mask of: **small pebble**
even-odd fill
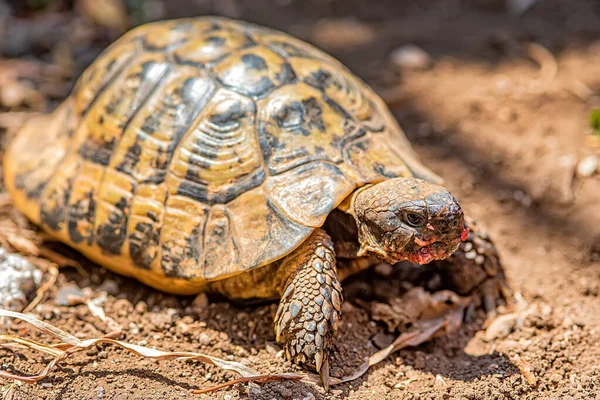
[[[81,290],[77,285],[70,283],[66,283],[68,284],[63,285],[58,292],[54,301],[56,305],[64,306],[68,306],[71,304],[68,298],[72,296],[77,297],[85,297]]]
[[[444,380],[441,375],[437,374],[435,378],[434,384],[434,388],[439,389],[445,389],[447,388],[447,384]]]
[[[201,345],[209,345],[212,341],[211,337],[207,334],[204,332],[199,335],[199,341]]]
[[[528,194],[520,190],[518,190],[513,193],[513,198],[520,203],[523,207],[528,208],[532,205],[533,201],[532,197]]]
[[[536,4],[536,0],[506,0],[506,6],[509,12],[514,15],[521,15],[528,11],[528,10]]]
[[[0,308],[21,312],[26,306],[28,302],[28,296],[31,299],[42,280],[42,272],[39,270],[25,258],[17,254],[11,254],[0,247]]]
[[[383,332],[380,332],[374,336],[373,339],[373,343],[380,349],[386,348],[387,347],[394,341],[395,337],[394,335],[387,334]]]
[[[207,295],[205,293],[201,293],[196,296],[192,303],[192,307],[195,309],[202,309],[206,308],[209,304],[209,300]]]
[[[486,330],[484,334],[484,340],[488,342],[493,340],[497,338],[502,339],[506,337],[511,333],[515,326],[519,317],[518,313],[512,313],[510,314],[502,315],[493,320]]]
[[[588,177],[593,175],[597,171],[598,167],[598,157],[594,155],[586,157],[579,162],[576,169],[577,174],[581,177]]]
[[[129,330],[131,334],[135,335],[139,334],[139,329],[137,325],[135,323],[131,322],[129,324]]]
[[[269,343],[266,343],[265,348],[268,354],[276,354],[281,349],[276,344],[267,342]]]
[[[477,252],[474,250],[472,250],[466,253],[465,254],[465,258],[471,260],[475,259],[477,255]]]
[[[258,385],[254,384],[250,384],[249,387],[249,389],[251,397],[255,397],[257,398],[261,396],[262,392],[262,390]]]
[[[100,291],[104,291],[108,294],[114,296],[118,295],[121,291],[119,286],[117,282],[113,280],[107,279],[98,287],[99,292]]]
[[[144,314],[147,311],[148,307],[146,303],[142,301],[141,301],[137,303],[135,307],[135,311],[140,314]]]
[[[413,44],[409,44],[398,48],[390,54],[390,59],[394,65],[401,68],[418,69],[423,69],[428,67],[431,63],[431,56],[422,48]]]
[[[304,396],[302,400],[315,400],[315,396],[311,393],[310,392],[308,393]]]
[[[390,264],[386,263],[381,263],[377,265],[376,264],[375,268],[375,272],[382,276],[387,277],[391,275],[393,271],[393,267]]]

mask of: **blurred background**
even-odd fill
[[[480,342],[472,353],[519,355],[527,359],[540,382],[539,388],[562,396],[592,393],[598,388],[597,364],[600,323],[600,182],[597,159],[600,154],[600,41],[600,1],[593,0],[87,0],[0,0],[0,127],[0,132],[17,125],[31,112],[49,111],[68,95],[78,75],[110,43],[131,27],[154,20],[203,15],[219,15],[246,20],[290,33],[332,54],[373,87],[390,107],[426,164],[446,179],[449,188],[496,240],[512,286],[537,306],[520,330],[500,335],[489,343]],[[461,353],[468,340],[448,340],[425,350],[427,362],[419,361],[419,352],[402,354],[405,363],[420,370],[412,382],[418,388],[430,387],[436,374],[462,382],[454,386],[467,398],[485,398],[501,389],[507,398],[516,398],[533,389],[503,381],[516,372],[506,358],[479,358]],[[345,395],[395,391],[408,370],[394,361],[366,378],[367,388],[342,389]],[[379,282],[373,287],[359,286],[358,291],[394,290]],[[463,354],[464,365],[443,356]],[[368,341],[368,337],[358,338],[357,343]]]

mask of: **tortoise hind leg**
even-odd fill
[[[275,329],[278,343],[283,341],[287,358],[297,364],[301,364],[314,369],[321,374],[324,386],[328,388],[329,370],[328,356],[330,340],[336,330],[341,313],[342,295],[336,269],[334,247],[326,232],[318,228],[305,242],[282,262],[280,271],[287,274],[287,279],[282,280],[280,304],[275,319]]]
[[[468,237],[465,241],[461,243],[460,247],[452,256],[445,260],[436,262],[442,276],[442,280],[447,288],[461,295],[474,294],[476,298],[481,300],[488,316],[495,315],[496,306],[501,299],[508,300],[512,297],[512,293],[506,282],[505,276],[498,252],[488,234],[480,228],[474,220],[467,219],[466,223],[470,230]]]

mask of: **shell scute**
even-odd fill
[[[101,94],[99,99],[94,103],[82,122],[75,134],[75,145],[80,156],[85,159],[103,165],[108,165],[113,153],[117,146],[129,121],[134,114],[143,104],[150,94],[159,84],[168,71],[170,65],[154,55],[149,57],[142,57],[124,73],[115,80],[113,90],[108,90]]]
[[[325,162],[312,162],[298,167],[281,175],[270,178],[265,185],[265,190],[272,201],[291,219],[301,224],[315,228],[323,224],[327,215],[350,193],[355,189],[357,183],[350,179],[335,165]]]
[[[192,67],[179,67],[166,77],[161,87],[156,90],[128,125],[124,133],[119,146],[113,155],[111,166],[133,177],[140,182],[150,182],[159,183],[164,181],[167,169],[176,147],[189,129],[191,124],[210,100],[216,89],[216,83],[204,73]]]
[[[128,235],[129,253],[135,265],[145,269],[151,269],[153,265],[160,255],[160,233],[162,226],[165,212],[166,192],[160,185],[154,184],[142,183],[137,186],[135,190],[135,195],[132,199],[131,203],[127,229]]]
[[[204,33],[193,41],[187,43],[177,48],[174,52],[174,56],[177,61],[182,64],[188,64],[196,66],[205,66],[218,61],[230,55],[232,52],[256,45],[246,34],[238,30],[225,28],[209,31]]]
[[[294,73],[289,64],[282,56],[265,47],[257,46],[237,52],[211,67],[211,69],[221,83],[227,87],[238,92],[254,98],[263,98],[274,89],[282,85],[292,82],[295,77]]]
[[[119,75],[128,64],[132,62],[139,51],[137,41],[126,41],[117,43],[106,50],[82,75],[78,80],[74,89],[75,109],[76,113],[83,115],[87,112],[90,106],[104,87],[110,83],[112,79]]]
[[[336,103],[325,96],[317,89],[302,83],[291,86],[283,86],[272,93],[259,103],[260,107],[258,129],[260,145],[268,167],[271,174],[278,174],[305,163],[318,160],[329,161],[336,163],[342,162],[342,149],[345,143],[361,136],[365,133],[348,113]]]
[[[350,72],[343,66],[336,66],[315,59],[296,57],[292,57],[289,61],[300,79],[306,83],[322,91],[329,97],[350,113],[355,119],[363,124],[368,130],[376,132],[381,131],[384,127],[384,121],[377,109],[369,98],[365,95],[358,78],[351,76]]]
[[[240,194],[261,184],[265,178],[265,172],[262,165],[263,161],[257,143],[255,129],[255,120],[256,110],[254,102],[247,97],[226,89],[219,89],[197,120],[197,124],[193,127],[177,148],[170,166],[167,183],[170,193],[183,195],[208,204],[225,203],[235,198]]]
[[[177,195],[167,197],[165,210],[164,221],[160,234],[161,251],[160,270],[165,276],[186,279],[194,278],[201,274],[206,252],[204,246],[205,228],[210,208],[192,199]]]
[[[127,220],[135,186],[135,181],[130,177],[120,172],[110,169],[106,169],[103,181],[98,190],[97,195],[95,222],[95,229],[96,243],[101,250],[109,255],[127,254],[124,249],[124,246],[127,235]]]
[[[94,225],[96,201],[95,194],[101,184],[104,173],[104,168],[100,165],[87,161],[83,161],[79,170],[72,183],[72,187],[67,205],[68,236],[75,243],[85,242],[90,245],[94,237]]]

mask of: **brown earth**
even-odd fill
[[[529,313],[513,331],[490,341],[484,341],[482,313],[455,333],[393,355],[356,381],[333,387],[327,395],[320,387],[298,382],[238,385],[211,395],[192,396],[189,390],[229,381],[236,376],[196,362],[150,361],[108,345],[99,346],[59,364],[48,377],[36,385],[22,385],[12,392],[13,399],[183,399],[193,398],[250,399],[585,399],[600,398],[600,181],[598,174],[583,179],[574,173],[574,166],[582,157],[600,152],[589,144],[589,110],[600,107],[600,6],[592,0],[539,1],[523,15],[510,14],[500,0],[406,1],[181,1],[133,1],[132,21],[212,13],[242,18],[287,31],[312,42],[335,55],[384,95],[424,161],[447,180],[447,184],[469,213],[481,221],[496,240],[511,286],[530,303]],[[104,312],[124,327],[124,340],[168,350],[198,351],[230,360],[243,361],[265,373],[294,371],[294,366],[278,357],[271,323],[277,305],[238,305],[213,297],[205,308],[189,298],[165,295],[79,259],[89,274],[87,278],[68,268],[62,269],[57,282],[33,314],[80,337],[99,337],[109,330],[82,305],[72,307],[55,305],[56,294],[68,284],[90,289],[92,298],[108,291]],[[60,67],[27,78],[43,96],[24,99],[28,106],[3,102],[0,111],[50,108],[67,93],[73,78],[115,36],[113,31],[93,26],[81,16],[82,8],[72,12],[70,1],[56,2],[47,9],[33,13],[20,2],[10,2],[18,17],[7,17],[0,0],[0,56],[46,62]],[[384,325],[373,322],[359,300],[381,299],[382,288],[402,284],[372,272],[344,284],[347,300],[333,358],[334,376],[356,367],[388,335]],[[399,70],[389,62],[390,51],[409,42],[423,47],[432,56],[432,65],[422,70]],[[26,373],[38,372],[49,359],[28,352],[0,350],[1,368]],[[42,336],[21,323],[13,323],[8,331],[38,339]],[[529,366],[537,384],[529,383],[518,366]],[[8,204],[3,204],[2,218],[19,219]],[[0,57],[0,83],[11,65]],[[72,255],[65,247],[58,251]]]

